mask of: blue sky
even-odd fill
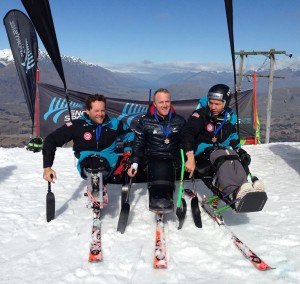
[[[231,67],[231,58],[224,0],[88,0],[84,1],[74,0],[50,0],[50,4],[55,26],[61,54],[78,57],[88,62],[97,64],[113,70],[131,70],[149,66],[159,65],[168,68],[182,68],[194,70],[198,66],[209,66],[218,70],[224,66]],[[283,50],[294,55],[294,60],[300,58],[300,0],[233,0],[235,51],[267,51],[273,48],[277,50]],[[2,19],[10,9],[18,9],[26,13],[20,0],[1,0],[0,11]],[[10,48],[3,23],[0,28],[0,49]],[[265,56],[249,56],[245,63],[250,65],[255,64],[260,67],[265,61]],[[285,61],[288,66],[294,62],[286,56],[278,55],[276,59],[278,64]]]

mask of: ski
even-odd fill
[[[132,178],[130,178],[129,184],[125,185],[122,186],[121,199],[121,209],[120,213],[117,227],[117,231],[121,232],[123,234],[125,231],[128,221],[130,210],[129,197],[130,191],[132,184]]]
[[[201,212],[199,206],[199,201],[198,197],[196,193],[195,184],[194,178],[193,177],[193,182],[194,190],[188,189],[189,188],[184,189],[185,194],[187,194],[191,199],[191,209],[194,222],[195,226],[199,228],[202,228],[202,223]]]
[[[163,268],[167,268],[167,263],[166,246],[166,242],[164,230],[163,215],[162,213],[156,213],[156,238],[155,243],[154,262],[154,268],[158,268],[159,269]]]
[[[231,232],[233,242],[236,246],[242,253],[258,270],[262,271],[274,269],[276,268],[271,267],[259,257],[251,250],[238,238]]]
[[[185,163],[183,149],[180,149],[181,155],[181,163],[182,161],[181,170],[180,181],[178,193],[177,204],[176,215],[178,218],[178,230],[182,228],[186,215],[187,207],[185,199],[182,196],[183,192],[184,178],[184,167]]]
[[[101,243],[101,229],[100,208],[98,207],[94,207],[93,210],[93,218],[92,235],[90,247],[89,260],[89,262],[98,262],[103,260],[102,250]]]
[[[55,198],[54,194],[51,190],[51,182],[48,182],[48,192],[46,196],[46,216],[47,222],[49,222],[55,219]]]
[[[263,271],[269,270],[274,268],[270,266],[258,256],[245,244],[227,227],[222,216],[218,212],[218,208],[217,210],[210,205],[210,203],[214,199],[218,197],[214,196],[207,201],[205,196],[204,196],[201,201],[201,205],[204,210],[218,225],[223,227],[230,234],[234,244],[242,253],[258,270]],[[228,209],[229,207],[225,206],[221,207],[223,211]]]
[[[103,183],[103,179],[101,171],[100,173],[96,173],[88,174],[87,179],[87,187],[85,195],[88,197],[88,203],[87,207],[93,209],[93,220],[91,238],[90,248],[89,255],[89,262],[98,262],[103,260],[102,250],[101,235],[101,209],[105,207],[108,203],[108,195],[106,190],[106,186]]]
[[[219,197],[213,196],[207,200],[205,195],[204,197],[203,195],[202,199],[201,204],[202,207],[205,211],[219,226],[221,225],[225,225],[223,217],[217,212],[215,211],[217,210],[210,205],[216,197],[217,198]],[[230,207],[226,207],[227,210]],[[224,209],[225,211],[225,206]]]

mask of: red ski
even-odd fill
[[[101,212],[100,210],[108,204],[108,197],[105,185],[103,184],[102,177],[102,172],[98,173],[93,173],[88,176],[88,183],[90,183],[93,185],[91,187],[92,191],[89,190],[89,186],[87,186],[87,190],[86,194],[89,199],[89,205],[86,207],[93,208],[93,221],[91,239],[90,249],[89,256],[89,262],[98,262],[103,260],[102,250],[101,237]]]
[[[204,195],[201,199],[201,203],[202,207],[207,214],[221,227],[223,227],[230,234],[234,244],[242,253],[258,270],[263,271],[269,270],[274,268],[270,266],[265,262],[251,250],[228,228],[225,223],[223,217],[219,214],[215,214],[215,208],[212,207],[207,201],[205,196]]]
[[[166,243],[164,229],[163,218],[163,214],[161,213],[156,213],[156,239],[155,244],[154,263],[154,268],[158,268],[159,269],[163,268],[167,268],[167,262],[166,247]]]
[[[274,269],[276,269],[271,267],[259,257],[252,251],[239,239],[232,233],[231,232],[232,236],[233,242],[237,247],[250,262],[258,269],[262,271],[267,270]]]
[[[93,215],[94,213],[93,219],[92,236],[90,248],[89,258],[89,262],[97,262],[102,261],[103,257],[102,255],[101,238],[101,227],[100,212],[100,208],[95,207],[94,209],[93,207]]]

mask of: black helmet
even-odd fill
[[[229,105],[231,98],[231,91],[229,87],[227,85],[223,84],[219,84],[215,85],[209,89],[207,97],[209,103],[209,99],[222,100],[224,103],[224,109],[225,109],[230,106]]]
[[[41,151],[43,146],[43,139],[40,137],[34,137],[36,138],[32,138],[27,145],[27,148],[26,149],[30,151],[37,152]]]

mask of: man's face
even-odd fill
[[[100,124],[102,124],[105,118],[105,103],[102,101],[96,101],[91,103],[92,108],[90,110],[86,110],[86,112],[91,120],[95,123]]]
[[[171,105],[170,94],[163,92],[159,92],[155,95],[154,106],[155,106],[157,110],[157,114],[160,116],[167,116],[169,113]]]
[[[209,99],[209,106],[210,110],[213,115],[214,116],[219,115],[224,109],[224,102],[220,100],[213,99]]]

